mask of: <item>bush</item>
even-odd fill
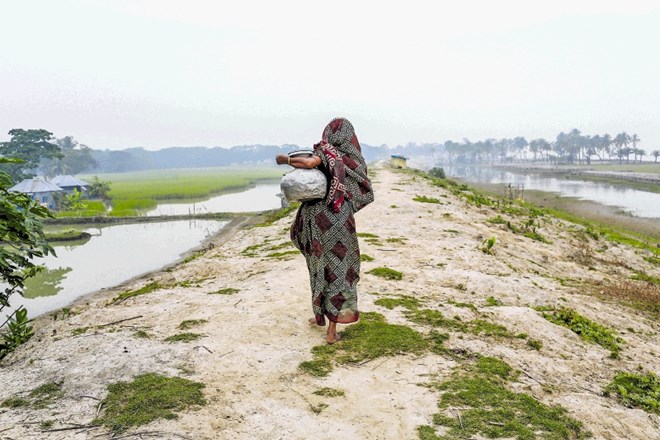
[[[444,169],[441,167],[435,167],[430,170],[429,170],[428,174],[434,177],[442,179],[445,179],[446,177]]]

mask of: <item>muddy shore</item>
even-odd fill
[[[660,242],[660,219],[636,217],[622,211],[618,208],[572,197],[559,196],[553,193],[535,190],[525,190],[522,199],[540,207],[556,209],[569,213],[589,221],[594,221],[602,225],[608,226],[623,231],[631,231],[648,236]],[[505,196],[505,184],[488,184],[469,182],[464,182],[469,185],[499,196]],[[462,179],[455,178],[456,182]]]

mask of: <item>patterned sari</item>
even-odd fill
[[[374,197],[371,184],[367,176],[367,165],[361,153],[361,148],[351,123],[343,118],[336,118],[328,124],[323,133],[322,141],[314,146],[314,152],[321,160],[320,169],[325,173],[329,183],[325,199],[302,203],[291,229],[291,240],[305,257],[310,277],[313,311],[318,325],[325,325],[325,317],[336,323],[349,323],[357,321],[359,317],[356,286],[360,275],[360,255],[354,217],[354,213],[373,201]]]

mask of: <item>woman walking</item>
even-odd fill
[[[356,287],[360,274],[360,255],[354,217],[355,213],[375,199],[367,173],[367,165],[361,153],[361,148],[351,123],[343,118],[336,118],[325,127],[321,142],[314,145],[314,155],[310,157],[290,157],[280,154],[276,158],[277,164],[287,164],[299,168],[319,168],[328,178],[328,190],[325,198],[301,204],[291,229],[291,240],[305,257],[310,277],[314,317],[309,322],[325,327],[325,318],[328,317],[327,343],[332,344],[340,340],[336,330],[336,323],[346,324],[358,321],[359,316]]]

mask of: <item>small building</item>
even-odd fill
[[[401,155],[391,155],[390,165],[392,168],[399,169],[407,169],[407,162],[406,162],[408,158]]]
[[[55,203],[53,195],[55,193],[64,191],[60,187],[49,182],[36,178],[32,179],[26,179],[9,189],[10,191],[21,192],[26,194],[39,203],[51,209],[55,209]]]
[[[82,193],[85,198],[88,194],[89,183],[70,175],[59,175],[49,180],[49,182],[61,188],[67,194],[72,194],[75,189]]]

